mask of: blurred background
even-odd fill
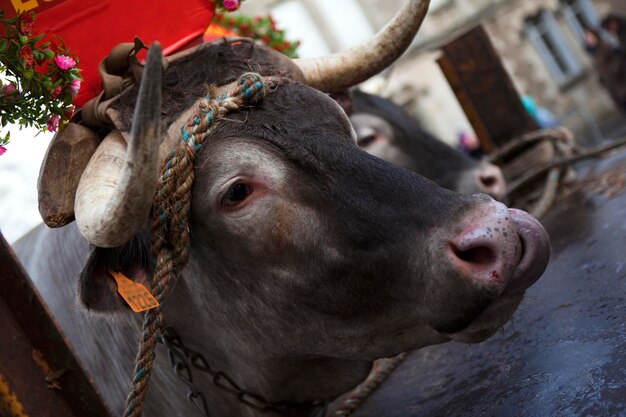
[[[626,16],[626,0],[431,0],[430,12],[412,46],[395,65],[362,86],[364,90],[388,97],[418,119],[422,125],[449,144],[456,146],[460,134],[473,130],[438,63],[442,47],[479,23],[484,27],[520,95],[532,100],[533,105],[548,109],[559,122],[573,131],[579,144],[588,147],[626,133],[626,119],[599,81],[592,57],[584,45],[584,28],[599,26],[604,17],[610,14]],[[300,40],[299,57],[313,57],[343,50],[371,38],[399,9],[404,0],[247,0],[239,11],[253,16],[271,13],[280,28],[285,28],[288,40]],[[0,157],[0,229],[10,243],[41,221],[37,211],[36,182],[40,163],[53,134],[34,135],[33,130],[21,130],[12,128],[12,140],[5,155]]]
[[[450,144],[455,144],[459,132],[472,130],[436,60],[440,57],[440,48],[479,23],[483,23],[519,94],[532,96],[537,104],[550,110],[566,126],[573,130],[585,146],[600,141],[622,126],[623,120],[609,96],[600,85],[590,57],[583,44],[583,28],[598,27],[602,19],[609,14],[626,15],[626,1],[614,0],[431,0],[430,11],[411,48],[391,69],[366,83],[364,89],[388,97],[419,119],[423,125]],[[288,37],[302,42],[298,52],[301,57],[313,57],[345,49],[369,38],[385,25],[402,4],[402,0],[251,0],[242,4],[241,11],[254,15],[272,13],[279,26],[286,29]]]

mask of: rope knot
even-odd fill
[[[239,84],[241,88],[241,92],[242,104],[247,105],[254,105],[261,101],[268,93],[268,83],[271,79],[264,78],[259,74],[250,72],[242,75],[239,79]]]

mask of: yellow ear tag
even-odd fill
[[[140,312],[154,308],[160,305],[156,299],[144,285],[135,282],[126,277],[124,274],[116,272],[111,272],[112,275],[117,283],[119,293],[131,308],[135,312]]]

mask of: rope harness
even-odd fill
[[[199,105],[198,111],[181,129],[181,140],[168,157],[163,167],[160,182],[152,212],[152,255],[156,260],[156,268],[150,284],[150,290],[159,303],[159,306],[145,312],[130,392],[127,398],[124,417],[139,417],[142,413],[156,353],[155,348],[165,326],[162,311],[163,302],[172,283],[177,279],[188,260],[190,243],[189,218],[191,199],[191,189],[195,178],[194,163],[195,157],[205,139],[214,129],[218,122],[231,112],[257,104],[278,84],[278,77],[263,77],[256,73],[246,73],[241,76],[232,92],[214,98],[214,89],[210,89],[209,93]]]

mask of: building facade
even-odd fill
[[[389,70],[363,87],[389,97],[420,119],[424,125],[452,145],[460,133],[472,130],[437,63],[442,46],[479,24],[484,25],[519,93],[531,96],[537,104],[550,110],[567,126],[579,133],[579,137],[592,142],[601,140],[604,134],[599,127],[605,119],[614,116],[617,112],[609,96],[598,82],[592,63],[582,44],[582,27],[596,26],[602,17],[611,12],[626,15],[626,0],[432,0],[429,14],[411,49]],[[244,11],[248,13],[273,13],[281,26],[286,27],[289,37],[302,40],[301,54],[306,57],[325,54],[345,49],[369,38],[387,23],[405,0],[257,0],[244,3]]]

